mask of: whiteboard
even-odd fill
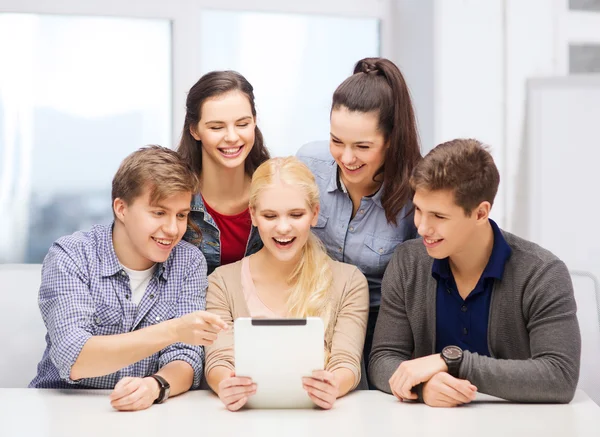
[[[516,213],[528,224],[523,236],[550,250],[565,262],[570,270],[585,270],[600,278],[600,75],[582,75],[556,78],[533,79],[528,82],[528,96],[525,170],[527,182],[520,188],[527,191],[528,202],[520,205],[526,210]]]

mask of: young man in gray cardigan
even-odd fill
[[[489,217],[499,183],[499,173],[490,154],[480,142],[475,140],[455,140],[437,146],[414,169],[411,180],[414,191],[415,222],[422,239],[407,241],[397,248],[383,278],[381,306],[369,362],[369,379],[380,390],[393,394],[401,400],[421,400],[430,406],[450,407],[472,402],[477,391],[516,402],[546,402],[567,403],[573,398],[579,375],[581,343],[571,278],[565,264],[550,252],[533,243],[501,230]]]

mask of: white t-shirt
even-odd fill
[[[122,267],[127,273],[129,277],[130,281],[130,286],[132,294],[131,301],[136,304],[139,304],[154,273],[156,269],[156,263],[150,268],[143,271],[131,270],[124,266]]]

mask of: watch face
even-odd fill
[[[448,346],[443,349],[443,356],[449,360],[458,360],[462,358],[462,353],[463,355],[462,349],[456,346]]]

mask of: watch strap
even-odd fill
[[[162,403],[167,400],[167,390],[170,386],[169,384],[162,376],[154,374],[149,376],[156,380],[159,385],[160,389],[160,390],[159,394],[157,398],[154,402],[155,404]]]

